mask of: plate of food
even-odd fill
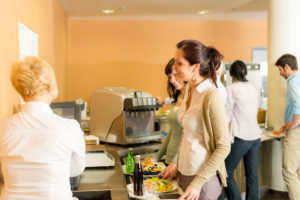
[[[146,180],[145,179],[143,183],[144,189],[144,193],[147,194],[158,194],[172,192],[176,190],[177,190],[177,183],[173,181],[171,181],[165,180],[157,177],[153,177],[151,178]],[[127,186],[129,192],[133,193],[133,183],[129,184]]]
[[[160,173],[164,168],[165,170],[165,165],[161,162],[156,162],[152,160],[150,159],[152,158],[147,157],[142,161],[143,173],[145,175],[156,175]]]
[[[164,170],[166,166],[165,165],[163,162],[155,162],[148,157],[141,162],[143,169],[143,175],[146,177],[150,177],[154,176],[158,174],[163,170]],[[127,173],[126,169],[126,165],[122,165],[122,170],[124,174],[127,174],[132,175],[134,174]]]
[[[163,179],[156,177],[152,177],[152,178],[145,180],[144,181],[144,188],[150,193],[157,193],[157,194],[161,193],[165,193],[175,191],[177,188],[177,184],[174,183],[176,182],[173,182]]]
[[[152,193],[148,193],[146,190],[143,195],[144,196],[138,196],[134,195],[133,188],[133,184],[129,184],[127,185],[128,193],[130,198],[140,199],[147,200],[158,200],[160,199],[157,194]]]

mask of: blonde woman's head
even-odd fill
[[[53,100],[56,98],[58,93],[56,80],[54,72],[51,66],[47,62],[40,58],[31,56],[30,57],[26,57],[21,61],[17,62],[12,65],[11,76],[11,81],[14,87],[17,91],[22,97],[25,101],[36,97],[45,94],[49,94]]]

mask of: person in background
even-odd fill
[[[168,115],[168,122],[170,125],[170,129],[166,137],[159,150],[155,155],[155,160],[160,161],[165,154],[165,163],[169,166],[164,170],[157,176],[163,176],[167,172],[173,169],[176,165],[177,159],[177,155],[180,142],[182,133],[182,128],[180,122],[178,118],[178,113],[179,107],[182,103],[182,99],[185,83],[180,81],[176,80],[176,76],[175,72],[173,68],[174,62],[175,62],[173,57],[168,63],[165,69],[165,73],[168,77],[167,91],[169,95],[170,99],[168,98],[167,102],[164,103],[171,102],[172,107]]]
[[[222,188],[221,184],[226,187],[226,171],[224,161],[230,150],[230,145],[229,134],[224,104],[219,92],[216,87],[216,69],[220,66],[215,64],[221,61],[221,55],[214,47],[207,47],[200,42],[195,40],[183,40],[177,44],[177,49],[175,53],[175,63],[176,79],[187,82],[187,86],[183,101],[178,113],[182,126],[183,132],[178,154],[177,167],[163,177],[169,179],[178,177],[178,183],[180,187],[184,192],[178,200],[187,199],[192,200],[217,199],[221,192]]]
[[[284,54],[276,61],[275,65],[277,66],[281,76],[287,80],[286,105],[285,114],[284,119],[285,123],[280,130],[281,133],[286,133],[283,144],[282,160],[283,166],[282,174],[288,190],[290,200],[296,200],[300,199],[300,74],[298,71],[297,61],[296,57],[290,54]]]
[[[77,121],[60,117],[52,112],[50,105],[53,99],[57,98],[58,90],[55,75],[51,66],[43,60],[37,57],[25,57],[27,58],[13,64],[11,72],[11,80],[12,84],[16,90],[22,97],[25,102],[23,109],[19,112],[12,116],[0,121],[0,161],[2,165],[2,172],[4,179],[4,184],[0,199],[3,200],[31,200],[35,199],[46,200],[73,200],[69,177],[81,175],[85,167],[85,146],[84,135]]]
[[[230,134],[232,139],[231,150],[225,161],[228,175],[227,180],[227,188],[225,188],[226,193],[229,200],[242,200],[241,195],[237,185],[234,179],[234,172],[241,159],[244,158],[244,162],[246,179],[246,200],[254,200],[258,199],[258,177],[257,173],[258,163],[258,156],[260,144],[260,138],[261,130],[257,121],[257,115],[259,103],[259,94],[255,87],[246,80],[247,70],[245,63],[237,59],[230,67],[230,74],[233,84],[227,87],[227,99],[226,106],[227,118],[230,125]]]
[[[227,95],[226,89],[223,84],[221,80],[221,76],[223,75],[224,71],[224,65],[223,61],[221,61],[220,66],[217,70],[216,72],[217,78],[217,82],[216,80],[217,86],[217,87],[221,95],[224,102],[224,105],[226,105]]]

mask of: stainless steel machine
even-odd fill
[[[158,133],[160,127],[155,125],[155,111],[158,107],[156,100],[152,95],[146,92],[123,87],[114,87],[110,88],[106,88],[96,89],[92,94],[91,98],[90,117],[90,132],[91,134],[99,137],[100,141],[125,145],[128,144],[140,143],[158,139],[161,137]]]

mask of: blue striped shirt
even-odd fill
[[[287,86],[286,103],[285,118],[285,122],[291,122],[293,118],[293,115],[299,115],[300,113],[300,72],[296,71],[298,72],[296,72],[287,78]]]

